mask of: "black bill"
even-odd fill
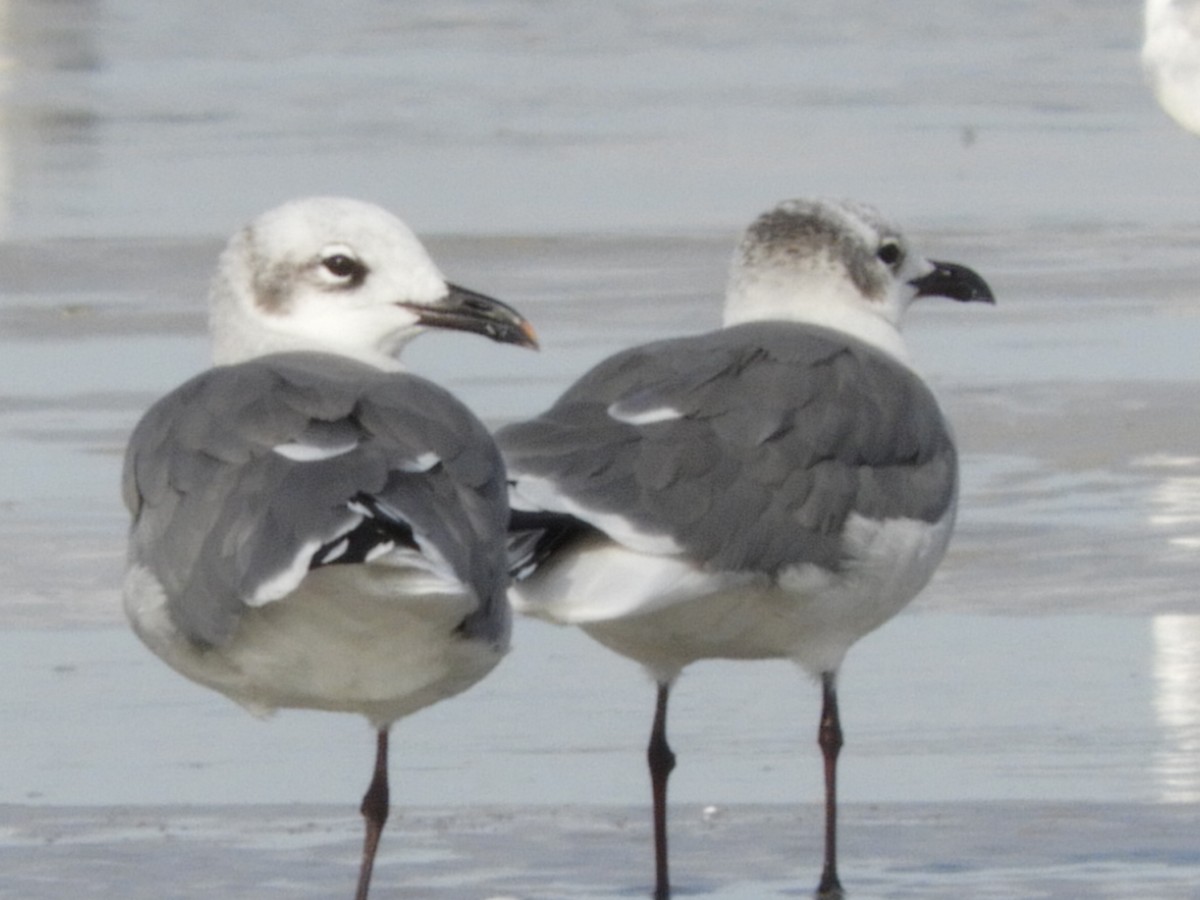
[[[419,316],[420,323],[428,327],[459,330],[480,334],[500,343],[510,343],[534,349],[538,347],[537,335],[530,323],[513,308],[494,298],[448,283],[448,294],[444,298],[427,305],[405,304]]]
[[[926,275],[912,280],[908,283],[917,288],[917,297],[938,296],[964,302],[978,302],[995,303],[995,298],[989,286],[980,275],[968,267],[952,263],[930,260],[935,269]]]

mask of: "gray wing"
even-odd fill
[[[435,553],[480,600],[479,622],[464,622],[466,629],[492,622],[507,583],[502,541],[507,522],[503,464],[490,436],[476,418],[449,393],[416,376],[384,372],[334,356],[286,354],[211,370],[189,381],[154,405],[135,428],[125,457],[124,496],[132,517],[130,560],[147,566],[163,586],[173,623],[193,641],[217,646],[230,636],[246,605],[272,601],[297,585],[312,566],[364,561],[388,541]]]
[[[607,516],[619,516],[640,534],[669,537],[683,552],[715,569],[769,571],[803,561],[835,568],[841,563],[841,531],[851,513],[877,519],[902,517],[937,522],[950,508],[956,492],[957,460],[949,430],[931,392],[913,372],[866,345],[825,329],[774,321],[742,325],[704,335],[654,343],[616,354],[585,375],[542,416],[503,429],[496,435],[519,493],[522,478],[545,479],[559,498],[546,508],[571,514],[602,529]]]

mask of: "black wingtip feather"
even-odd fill
[[[515,580],[520,581],[529,577],[544,563],[563,549],[584,536],[596,533],[596,529],[580,519],[566,514],[542,511],[531,511],[512,509],[510,515],[507,546],[509,574]]]
[[[314,569],[330,565],[361,564],[390,549],[401,546],[419,550],[412,528],[408,524],[392,515],[373,497],[364,493],[358,493],[349,504],[364,517],[355,527],[324,544],[314,554],[309,568]]]

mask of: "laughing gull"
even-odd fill
[[[1143,66],[1151,82],[1160,105],[1180,126],[1200,135],[1200,4],[1195,0],[1146,0],[1144,12],[1144,39],[1141,55]]]
[[[820,681],[824,694],[818,737],[825,761],[826,847],[819,897],[841,897],[836,867],[836,761],[841,742],[835,675],[849,646],[899,612],[928,581],[947,548],[955,516],[958,468],[952,434],[932,393],[912,367],[899,330],[902,314],[913,300],[926,296],[992,302],[991,290],[972,269],[920,257],[901,233],[871,208],[845,202],[785,201],[752,223],[734,256],[721,331],[642,345],[611,356],[578,380],[546,413],[496,434],[509,468],[513,512],[514,606],[523,613],[579,627],[600,643],[642,664],[657,682],[657,703],[648,750],[654,809],[656,899],[669,897],[665,790],[675,759],[665,737],[669,689],[685,665],[703,659],[790,658]]]
[[[530,324],[505,304],[446,282],[408,226],[379,207],[341,198],[306,198],[267,212],[233,237],[222,255],[211,291],[211,328],[216,366],[157,401],[135,428],[124,460],[124,499],[133,517],[124,585],[124,608],[140,640],[178,672],[263,715],[283,706],[365,714],[377,734],[374,774],[362,803],[366,831],[357,897],[366,899],[376,848],[388,813],[387,744],[389,727],[398,719],[468,688],[489,672],[507,650],[510,628],[504,538],[508,519],[503,463],[491,437],[471,412],[444,389],[403,371],[395,357],[407,341],[428,328],[460,329],[523,346],[537,346]]]

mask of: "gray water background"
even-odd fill
[[[126,521],[117,490],[124,437],[151,400],[206,365],[203,292],[216,252],[230,231],[264,208],[301,193],[346,193],[385,204],[407,219],[451,278],[508,299],[536,321],[546,347],[537,355],[440,334],[418,341],[407,359],[496,423],[539,410],[594,360],[634,342],[715,326],[732,241],[752,216],[783,197],[822,194],[869,200],[906,225],[929,254],[969,264],[987,276],[1001,301],[995,310],[919,306],[906,329],[914,356],[953,418],[964,457],[960,526],[943,569],[911,610],[853,649],[843,673],[846,880],[863,896],[1188,896],[1200,878],[1200,608],[1200,428],[1196,399],[1200,337],[1200,145],[1157,109],[1136,65],[1141,9],[1133,2],[512,2],[220,4],[25,0],[0,9],[0,626],[0,852],[0,896],[249,896],[286,868],[317,860],[317,894],[342,893],[355,859],[356,805],[369,769],[369,732],[351,717],[285,711],[266,725],[163,668],[123,627],[117,592]],[[573,632],[520,622],[513,655],[477,689],[397,726],[393,770],[398,820],[385,838],[384,884],[431,874],[412,896],[480,897],[504,883],[517,897],[576,897],[629,895],[646,878],[644,745],[653,693],[640,671]],[[725,898],[791,894],[817,865],[817,691],[787,664],[709,663],[685,673],[672,710],[680,869],[695,873],[694,892]],[[562,836],[628,831],[631,839],[581,858]],[[705,828],[740,817],[748,827],[707,846]],[[461,842],[480,832],[494,835],[492,853]],[[211,868],[231,880],[221,887],[195,887]],[[759,871],[743,861],[766,844]]]

